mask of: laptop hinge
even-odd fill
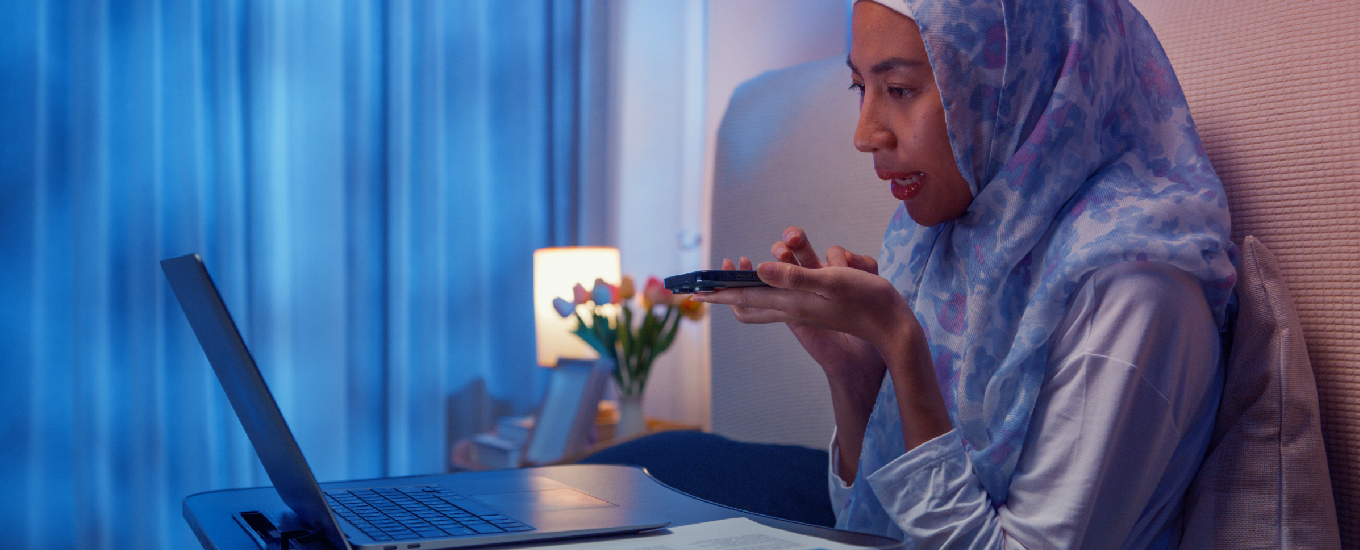
[[[280,550],[296,550],[331,549],[332,547],[320,531],[293,530],[284,532],[280,534],[279,542]]]
[[[237,514],[238,518],[252,535],[261,550],[332,550],[332,547],[320,531],[306,530],[281,530],[263,513],[256,511],[247,511]]]

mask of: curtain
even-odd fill
[[[604,8],[576,0],[487,0],[380,2],[369,0],[10,0],[0,30],[0,265],[0,434],[7,450],[0,454],[0,520],[12,548],[184,548],[198,545],[180,515],[180,500],[199,491],[269,484],[159,269],[158,260],[195,251],[203,256],[316,475],[323,481],[444,471],[453,439],[484,429],[499,414],[531,412],[546,379],[535,364],[531,294],[533,248],[582,243],[601,223],[589,185],[602,126],[598,93],[608,56],[600,52]]]

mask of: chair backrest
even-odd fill
[[[1354,37],[1360,28],[1360,3],[1353,0],[1270,2],[1211,0],[1132,0],[1154,28],[1178,76],[1210,158],[1225,185],[1233,217],[1234,241],[1252,234],[1272,249],[1298,310],[1316,380],[1322,425],[1343,547],[1360,548],[1360,42]]]
[[[812,244],[822,251],[835,244],[876,257],[886,225],[898,203],[874,173],[871,156],[855,151],[852,139],[858,116],[857,96],[847,89],[850,78],[842,57],[815,61],[766,73],[744,84],[734,93],[718,133],[713,192],[711,259],[715,266],[725,258],[747,256],[758,262],[770,260],[769,249],[787,227],[795,224],[807,230]],[[725,307],[711,310],[712,431],[733,439],[826,448],[834,426],[826,380],[819,366],[809,357],[783,325],[740,325]]]

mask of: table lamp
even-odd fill
[[[614,366],[611,360],[600,358],[598,353],[573,333],[577,322],[575,316],[562,318],[552,306],[552,299],[559,297],[571,299],[574,285],[581,284],[589,289],[597,278],[616,286],[621,280],[619,250],[607,247],[556,247],[536,250],[534,254],[534,304],[538,365],[553,369],[543,404],[535,420],[533,432],[524,450],[522,462],[526,465],[546,464],[583,452],[589,446],[599,404]],[[582,313],[588,315],[586,306],[579,306]]]
[[[579,283],[589,290],[597,278],[616,285],[621,281],[620,258],[618,249],[609,247],[554,247],[539,249],[534,252],[534,306],[538,365],[546,367],[557,366],[559,359],[595,359],[599,356],[589,345],[572,333],[576,326],[576,317],[561,317],[552,307],[552,299],[559,297],[571,300],[573,287]],[[588,308],[578,305],[578,310],[588,319]]]

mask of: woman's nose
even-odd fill
[[[880,150],[895,148],[895,138],[891,132],[878,121],[875,110],[867,103],[861,106],[861,112],[854,136],[854,144],[857,150],[868,153]]]

